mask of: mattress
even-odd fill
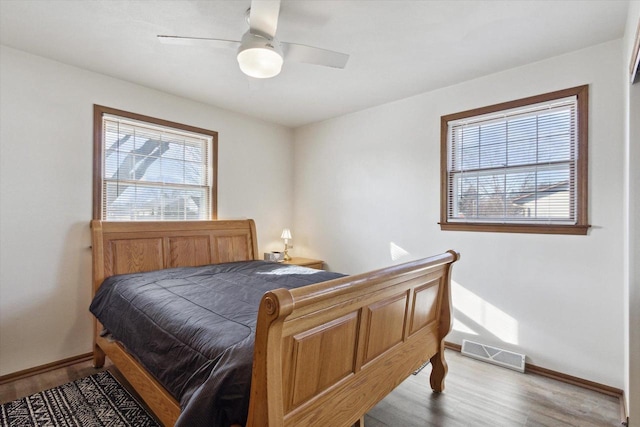
[[[344,276],[340,274],[296,266],[260,261],[248,261],[197,267],[187,267],[115,276],[106,279],[95,295],[89,309],[104,326],[105,331],[122,344],[180,403],[182,411],[176,426],[227,426],[234,423],[245,425],[248,409],[256,318],[261,297],[267,291],[279,288],[291,289]]]

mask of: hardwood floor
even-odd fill
[[[446,356],[449,366],[445,391],[441,394],[432,393],[429,387],[430,366],[415,376],[411,376],[368,413],[365,419],[365,427],[400,426],[406,427],[429,426],[439,427],[484,426],[574,426],[578,427],[597,426],[621,426],[619,398],[533,374],[523,374],[462,356],[458,352],[447,350]]]
[[[576,426],[583,427],[620,426],[619,398],[560,382],[534,374],[523,374],[461,356],[458,352],[447,350],[447,358],[449,366],[445,392],[440,394],[432,393],[429,387],[430,366],[417,375],[411,376],[365,416],[365,427],[406,427],[519,426]],[[83,362],[74,365],[0,385],[0,402],[7,402],[95,373],[90,362]],[[122,376],[108,363],[107,368],[124,384]]]

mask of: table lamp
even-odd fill
[[[288,243],[289,239],[292,239],[292,237],[290,229],[286,228],[282,230],[281,238],[284,239],[284,261],[289,261],[292,259],[291,258],[288,254]]]

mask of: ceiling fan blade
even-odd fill
[[[250,9],[249,20],[250,29],[251,33],[270,37],[271,38],[275,37],[278,21],[280,6],[280,0],[252,0]]]
[[[158,35],[157,37],[159,41],[165,44],[200,46],[215,48],[225,48],[236,49],[240,46],[240,42],[238,41],[220,39],[206,38],[188,37],[176,36]]]
[[[292,61],[306,63],[344,69],[349,58],[348,54],[333,51],[294,43],[281,42],[286,62],[287,61]]]

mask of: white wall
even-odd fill
[[[526,353],[530,363],[615,387],[623,388],[623,235],[623,123],[622,86],[620,78],[621,41],[614,41],[573,53],[297,129],[295,135],[294,227],[296,254],[322,258],[335,271],[355,273],[453,249],[460,251],[461,259],[454,268],[453,300],[456,311],[456,329],[447,339],[458,344],[464,337]],[[567,236],[439,231],[440,116],[447,114],[584,84],[590,84],[589,217],[593,226],[588,236]]]
[[[640,119],[640,82],[633,85],[629,84],[629,67],[640,21],[640,1],[632,1],[629,6],[629,10],[624,41],[623,78],[625,90],[625,115],[627,131],[625,137],[625,237],[624,242],[625,260],[624,276],[625,290],[625,304],[624,308],[625,322],[625,394],[627,407],[632,427],[640,426],[640,266],[640,225],[638,215],[640,211]]]
[[[264,122],[24,53],[7,47],[0,47],[0,261],[0,376],[91,351],[91,318],[87,308],[90,302],[91,266],[89,223],[92,212],[92,112],[94,103],[213,130],[219,131],[218,218],[252,217],[256,220],[261,251],[280,248],[279,232],[292,220],[292,130]]]

